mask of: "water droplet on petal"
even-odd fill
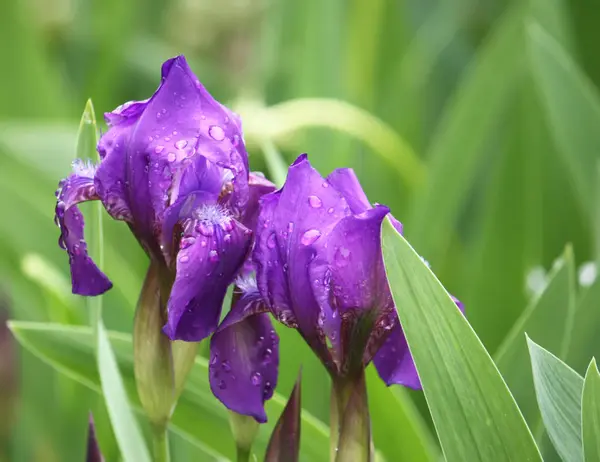
[[[164,149],[164,146],[160,145],[157,145],[154,150],[156,154],[160,154]]]
[[[231,140],[233,146],[236,147],[237,147],[240,141],[240,138],[238,134],[234,134]]]
[[[226,372],[230,372],[231,370],[231,366],[229,362],[229,361],[226,360],[221,363],[221,365],[222,369]]]
[[[319,197],[315,195],[312,195],[308,197],[308,199],[309,205],[313,208],[320,208],[322,205],[322,201]]]
[[[219,260],[219,256],[217,251],[215,250],[211,250],[209,253],[209,260],[212,262],[218,262]]]
[[[179,260],[181,263],[185,263],[189,261],[189,257],[186,253],[182,253],[179,258]]]
[[[175,143],[175,147],[178,149],[184,149],[187,145],[188,144],[186,140],[180,140]]]
[[[334,208],[332,207],[328,209],[328,213],[330,214],[334,212]]]
[[[260,372],[256,372],[252,375],[251,380],[251,381],[254,386],[259,386],[262,382],[262,374],[261,376]]]
[[[301,243],[306,246],[313,244],[314,242],[318,240],[321,235],[320,231],[316,229],[310,229],[303,234],[301,238]]]
[[[289,222],[287,228],[288,233],[292,233],[294,229],[294,224],[293,222]]]
[[[180,245],[180,249],[185,249],[189,247],[194,244],[196,239],[192,236],[188,237],[186,237],[181,239]]]
[[[219,388],[223,390],[224,389],[226,388],[226,384],[224,380],[221,380],[219,383]]]
[[[276,244],[276,235],[275,233],[271,233],[268,238],[267,240],[267,244],[268,248],[272,249],[275,248]]]
[[[324,183],[323,181],[322,187],[327,188],[329,187],[329,184],[326,180]]]
[[[210,127],[209,128],[208,133],[210,137],[217,141],[221,141],[225,138],[225,134],[223,129],[219,126],[218,125],[214,125]]]
[[[218,355],[214,354],[216,355],[212,355],[209,364],[210,366],[214,366],[216,363],[218,359]]]
[[[348,265],[349,264],[350,252],[348,249],[344,247],[339,247],[341,248],[338,248],[334,256],[334,258],[335,262],[338,267],[344,267]]]
[[[170,152],[169,154],[168,152],[167,158],[168,162],[174,162],[176,159],[176,154],[174,152]]]

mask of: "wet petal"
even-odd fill
[[[249,176],[249,199],[243,216],[242,223],[248,228],[252,230],[256,229],[259,211],[259,202],[262,196],[273,192],[277,189],[275,185],[261,174],[252,171]]]
[[[406,386],[415,389],[420,389],[421,385],[414,362],[401,327],[396,317],[396,321],[388,337],[373,359],[374,364],[381,379],[389,386],[395,384]]]
[[[245,260],[251,241],[251,232],[237,221],[229,217],[215,204],[207,204],[194,211],[192,216],[182,223],[183,235],[179,243],[179,250],[176,261],[176,277],[168,303],[168,321],[163,330],[172,340],[199,341],[211,334],[217,327],[226,290]]]
[[[220,174],[216,180],[221,182],[219,190],[228,182],[235,185],[229,199],[237,207],[243,207],[247,199],[247,154],[243,143],[239,118],[215,100],[200,83],[183,57],[179,56],[168,61],[163,65],[161,85],[148,101],[127,103],[105,117],[111,127],[100,141],[98,148],[103,160],[97,176],[97,189],[102,200],[113,217],[130,221],[137,236],[150,253],[160,253],[157,243],[160,239],[161,223],[165,211],[180,195],[181,177],[195,156],[203,155],[213,167],[219,166]],[[210,182],[199,190],[214,190],[215,176],[204,177]],[[188,181],[183,181],[183,187],[189,189]]]
[[[93,172],[85,172],[80,169],[81,164],[75,163],[74,168],[85,175],[72,174],[65,180],[61,181],[59,190],[57,192],[57,203],[55,211],[55,220],[60,228],[61,232],[59,243],[68,252],[72,282],[72,290],[74,294],[91,296],[102,294],[112,287],[112,283],[96,265],[88,255],[87,250],[87,245],[84,239],[84,219],[76,204],[85,201],[98,199],[94,185]]]
[[[264,423],[267,419],[263,403],[272,397],[277,381],[279,357],[278,347],[279,339],[267,314],[260,314],[266,308],[255,299],[247,297],[241,299],[236,303],[211,340],[210,381],[212,392],[228,408],[238,413],[252,416],[259,422]]]
[[[347,168],[341,168],[333,171],[327,178],[328,183],[332,185],[346,200],[353,214],[358,214],[364,212],[372,207],[359,182],[353,169]]]
[[[328,241],[328,236],[339,220],[350,213],[347,203],[340,194],[325,181],[317,171],[313,169],[305,156],[300,156],[290,168],[286,182],[281,191],[278,205],[273,217],[273,234],[267,237],[267,247],[274,240],[280,255],[280,262],[287,266],[286,277],[289,286],[290,304],[293,308],[300,329],[307,338],[316,335],[319,307],[313,295],[311,278],[308,269],[310,263],[321,246]],[[256,232],[264,234],[265,230],[259,228]]]

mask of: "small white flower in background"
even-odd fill
[[[578,274],[578,279],[580,286],[584,287],[588,287],[592,285],[595,281],[597,276],[597,266],[595,262],[585,262],[579,267]]]

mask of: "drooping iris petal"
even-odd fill
[[[421,389],[420,380],[418,376],[414,362],[401,327],[399,322],[396,322],[389,335],[374,357],[373,361],[379,375],[384,382],[389,386],[395,384],[406,386],[415,389]]]
[[[74,294],[91,296],[102,294],[112,287],[112,283],[87,254],[87,245],[84,238],[84,219],[76,204],[84,201],[97,200],[93,179],[93,168],[86,166],[81,163],[74,163],[76,172],[60,183],[60,188],[57,192],[57,203],[55,211],[55,219],[61,230],[59,241],[60,245],[68,251],[72,283],[72,290]]]
[[[181,223],[184,235],[180,240],[176,261],[176,277],[168,303],[168,321],[163,330],[172,340],[199,341],[211,334],[216,329],[220,316],[221,308],[227,287],[232,281],[245,259],[251,242],[251,231],[232,218],[218,204],[203,204]]]
[[[279,356],[278,345],[279,339],[271,324],[268,314],[261,312],[267,309],[261,302],[259,296],[247,295],[236,302],[211,339],[210,382],[213,393],[228,408],[239,413],[252,416],[259,422],[266,422],[267,418],[264,408],[264,402],[270,399],[277,383]]]

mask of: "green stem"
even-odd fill
[[[161,426],[155,426],[153,431],[154,462],[170,462],[170,456],[168,438],[168,434],[167,425]]]
[[[237,462],[249,462],[250,460],[250,456],[251,452],[248,448],[243,448],[238,445],[237,448]]]
[[[330,461],[335,462],[337,454],[340,432],[343,419],[343,413],[349,399],[352,388],[352,384],[344,381],[334,379],[332,382],[330,402]]]

